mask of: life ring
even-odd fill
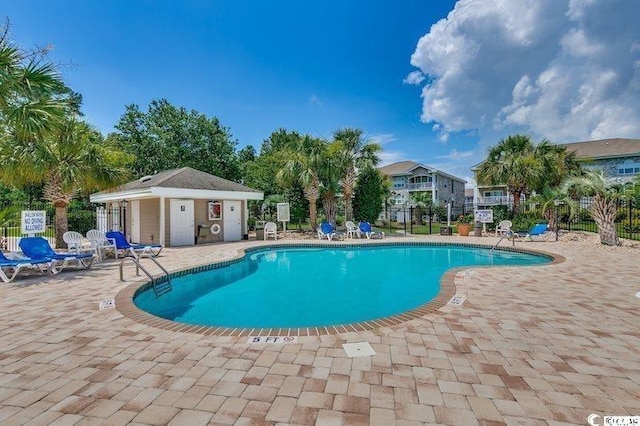
[[[213,235],[217,235],[221,232],[221,228],[219,224],[215,223],[211,225],[210,230]]]

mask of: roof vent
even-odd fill
[[[148,175],[144,176],[139,179],[139,182],[144,183],[142,182],[146,182],[150,180],[151,180],[152,176]]]

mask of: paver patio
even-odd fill
[[[343,334],[299,337],[296,345],[247,345],[245,337],[210,336],[158,329],[135,322],[115,309],[98,310],[99,301],[114,298],[119,291],[137,281],[130,264],[125,270],[126,283],[118,282],[118,262],[99,263],[90,271],[64,272],[56,276],[22,276],[12,283],[0,285],[0,425],[93,424],[381,424],[586,424],[588,415],[640,415],[640,299],[633,296],[640,290],[640,249],[632,247],[607,247],[567,241],[522,243],[517,246],[564,255],[566,262],[532,267],[489,267],[460,270],[455,276],[456,294],[467,297],[462,307],[446,305],[435,313],[391,327]],[[176,249],[166,248],[159,260],[170,270],[233,258],[241,248],[266,243],[251,241]],[[368,341],[377,354],[371,357],[348,358],[341,344]],[[433,237],[404,237],[401,241],[443,241],[492,244],[496,238]]]

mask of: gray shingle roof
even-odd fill
[[[580,159],[585,158],[594,158],[592,159],[603,158],[618,157],[640,155],[640,139],[634,139],[615,138],[608,139],[561,144],[560,145],[565,146],[567,151],[576,153],[576,157]]]
[[[127,183],[117,188],[99,193],[100,194],[118,191],[140,190],[155,187],[187,189],[196,189],[226,191],[251,192],[261,192],[241,184],[209,174],[189,167],[183,167],[183,168],[168,170],[150,176],[146,176],[136,180]]]

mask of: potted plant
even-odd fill
[[[458,235],[463,236],[468,236],[470,232],[471,227],[471,223],[474,219],[464,215],[460,215],[458,218],[457,223],[457,229]]]

